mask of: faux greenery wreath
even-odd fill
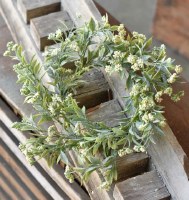
[[[145,36],[134,31],[132,35],[127,34],[122,24],[118,26],[111,26],[108,22],[107,17],[103,17],[101,22],[97,22],[92,19],[83,26],[69,32],[68,34],[59,29],[54,34],[50,34],[48,38],[61,44],[56,48],[50,49],[45,52],[45,60],[43,64],[47,73],[53,80],[45,86],[42,81],[44,74],[41,75],[41,66],[34,57],[28,63],[20,45],[10,42],[7,46],[7,50],[5,54],[20,62],[13,67],[18,76],[18,82],[22,84],[21,94],[25,96],[25,102],[32,104],[38,113],[27,118],[23,118],[22,122],[17,122],[12,126],[22,131],[31,131],[32,137],[24,144],[20,144],[20,148],[23,152],[30,163],[33,164],[36,159],[45,158],[50,166],[62,160],[66,164],[65,175],[71,182],[74,180],[74,173],[79,174],[82,180],[86,181],[91,173],[96,170],[104,176],[104,181],[100,186],[107,189],[117,177],[116,164],[116,157],[121,156],[135,152],[145,152],[149,143],[153,141],[153,137],[154,133],[158,133],[163,134],[162,128],[166,123],[162,115],[163,111],[163,107],[158,104],[162,101],[162,95],[169,95],[174,101],[178,101],[183,94],[183,91],[173,95],[173,90],[171,84],[175,82],[182,71],[181,67],[173,64],[173,60],[166,57],[165,46],[156,47],[150,48],[153,39],[146,40]],[[91,122],[86,115],[86,109],[78,107],[77,103],[73,96],[76,90],[83,82],[82,75],[93,68],[105,68],[105,71],[110,75],[115,72],[119,73],[121,77],[125,77],[128,71],[126,87],[130,92],[129,96],[125,97],[125,112],[127,117],[121,121],[118,127],[111,128],[102,123]],[[72,166],[66,155],[70,150],[74,150],[77,154],[79,163],[77,167]],[[73,69],[68,69],[64,66],[72,61],[75,66]],[[53,124],[47,128],[43,124],[50,121]],[[102,156],[98,156],[100,151]]]

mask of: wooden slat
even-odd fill
[[[11,172],[6,169],[6,165],[5,167],[1,162],[0,165],[0,173],[3,174],[10,183],[11,184],[12,184],[15,189],[16,190],[17,190],[22,199],[27,198],[25,199],[32,200],[31,196],[24,190],[20,184],[18,184],[17,180],[13,177]]]
[[[33,45],[32,48],[34,51],[35,49],[37,53],[38,52],[34,44],[34,43],[31,42],[32,40],[29,33],[28,33],[27,29],[22,22],[23,21],[19,21],[20,20],[17,14],[17,12],[18,11],[14,10],[14,4],[12,3],[10,3],[8,7],[8,9],[12,10],[13,8],[13,13],[14,13],[18,20],[18,23],[13,23],[12,23],[10,27],[14,35],[14,28],[12,27],[18,28],[17,25],[21,26],[22,28],[21,34],[17,34],[15,38],[17,39],[19,38],[27,47],[28,43],[29,45]],[[59,185],[60,187],[64,189],[64,181],[62,184],[62,181],[60,177],[60,173],[57,173],[57,171],[48,170],[50,169],[43,164],[45,163],[40,163],[50,174],[55,180]],[[80,196],[81,194],[81,199],[88,199],[88,197],[80,192],[76,198],[74,195],[74,199],[78,199]],[[14,19],[8,16],[6,12],[4,14],[11,22],[14,22],[10,20]],[[18,139],[20,137],[19,134],[15,134],[15,135]],[[61,177],[63,173],[63,170],[59,168],[59,172],[62,172]],[[32,53],[30,50],[29,52],[29,56],[31,59],[31,55]],[[68,187],[68,188],[70,191],[67,192],[71,193],[73,190]],[[5,10],[7,9],[7,6],[3,4],[2,9],[4,5]],[[40,54],[37,54],[37,56],[40,60]],[[23,40],[23,37],[26,37],[26,39]],[[21,111],[23,114],[22,108]],[[6,124],[8,124],[7,121]],[[24,139],[22,137],[20,138]],[[73,187],[73,185],[70,186]],[[16,26],[14,25],[16,24]],[[25,140],[21,140],[23,141]],[[10,125],[11,127],[11,124]]]
[[[10,195],[9,197],[8,195],[1,187],[0,190],[0,194],[1,200],[6,200],[10,199]]]
[[[35,44],[35,43],[30,33],[30,31],[24,22],[20,17],[19,11],[18,11],[16,7],[16,3],[14,0],[10,0],[8,5],[6,1],[0,1],[0,10],[3,17],[10,31],[15,42],[22,44],[24,49],[28,50],[27,51],[26,55],[28,59],[32,59],[34,53],[36,57],[41,64],[42,62],[42,55]],[[6,100],[13,106],[15,110],[22,115],[29,114],[28,111],[30,106],[22,106],[20,105],[18,95],[16,95],[16,102],[13,97],[11,99],[7,97],[5,92]],[[51,81],[49,77],[45,75],[42,80],[44,83],[47,82]],[[42,74],[44,74],[45,69],[42,69]],[[15,30],[20,30],[18,31]]]
[[[100,185],[103,180],[103,177],[98,173],[95,170],[90,176],[88,182],[85,182],[83,183],[89,194],[91,199],[94,200],[113,200],[113,191],[114,183],[111,187],[109,191],[103,190],[105,189],[101,189],[97,186],[101,186]],[[73,151],[70,151],[69,153],[71,158],[73,162],[76,167],[78,166],[77,154]]]
[[[32,181],[28,176],[24,170],[23,171],[22,167],[18,166],[18,164],[16,162],[8,153],[3,147],[4,146],[0,146],[0,149],[1,155],[3,158],[11,167],[17,175],[23,182],[24,184],[28,186],[32,193],[36,195],[40,200],[44,200],[47,198],[42,194],[42,190],[41,192],[40,190]]]
[[[17,0],[17,6],[25,22],[26,23],[30,23],[30,20],[33,18],[40,17],[40,16],[48,14],[54,12],[60,11],[61,5],[61,4],[60,0],[25,0]]]
[[[64,171],[61,166],[58,165],[53,167],[54,168],[49,168],[45,160],[41,158],[38,162],[40,165],[49,175],[57,184],[66,194],[70,198],[74,200],[88,200],[89,198],[88,196],[79,185],[75,182],[71,184],[65,177],[64,175]],[[41,180],[42,178],[44,182],[42,185],[48,184],[48,186],[44,186],[44,190],[45,188],[50,194],[51,195],[57,196],[56,199],[61,199],[64,197],[60,197],[54,189],[52,185],[50,185],[38,171],[34,172],[36,170],[32,170],[31,166],[25,161],[25,157],[19,150],[16,146],[1,128],[0,127],[1,132],[0,136],[7,145],[12,148],[11,150],[15,153],[16,153],[20,160],[25,162],[24,164],[34,173],[34,177],[41,177]],[[6,124],[7,128],[11,130],[12,134],[20,141],[18,142],[24,143],[26,140],[28,135],[27,133],[23,134],[23,133],[17,130],[12,128],[12,124],[13,122],[19,120],[2,101],[1,99],[0,101],[0,116],[3,118],[1,119],[4,124]]]
[[[7,185],[5,181],[3,179],[1,175],[0,176],[0,185],[2,189],[6,192],[11,199],[12,200],[19,200],[19,199],[15,193],[16,192],[12,190],[9,185]]]
[[[97,21],[101,20],[101,16],[100,13],[96,7],[93,1],[91,0],[79,0],[81,1],[75,0],[70,0],[72,1],[66,0],[62,0],[62,6],[69,14],[71,18],[74,22],[77,27],[78,27],[84,24],[85,22],[89,21],[91,17],[94,19],[98,20]],[[80,16],[82,17],[77,17]]]
[[[73,23],[70,18],[66,11],[59,11],[61,12],[57,12],[42,16],[31,20],[31,25],[30,27],[31,33],[37,46],[41,51],[44,50],[45,46],[48,46],[53,44],[55,43],[51,40],[48,40],[48,36],[50,33],[54,33],[58,28],[60,28],[65,31],[67,31],[71,29],[73,29]]]
[[[168,125],[164,128],[165,135],[163,137],[159,135],[159,136],[154,137],[154,141],[156,145],[151,144],[148,151],[152,161],[158,170],[158,171],[161,175],[173,199],[182,200],[187,200],[189,196],[189,186],[188,175],[186,172],[184,164],[185,163],[184,158],[185,153],[183,152],[182,148],[178,142],[172,131]]]
[[[112,94],[108,83],[104,77],[103,73],[99,70],[95,69],[93,69],[86,73],[85,73],[82,79],[83,80],[86,82],[80,87],[77,90],[75,97],[80,107],[84,105],[87,108],[93,107],[103,102],[105,102],[111,99],[112,99]]]
[[[113,127],[118,126],[121,121],[125,116],[121,111],[122,111],[121,107],[118,101],[119,100],[111,100],[111,101],[101,104],[97,107],[92,110],[92,112],[90,112],[87,114],[88,118],[92,121],[99,122],[103,121],[107,126]]]
[[[158,175],[156,171],[152,171],[142,175],[132,178],[116,184],[115,186],[114,193],[114,198],[117,200],[168,200],[170,199],[170,195],[167,190],[163,182],[159,176]]]
[[[147,154],[145,153],[133,153],[122,157],[118,157],[116,161],[117,165],[118,177],[118,181],[126,179],[142,173],[146,171],[147,169],[149,158]]]

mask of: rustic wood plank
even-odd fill
[[[40,63],[42,60],[42,56],[34,42],[33,38],[31,36],[30,31],[29,29],[21,18],[19,12],[16,7],[16,3],[14,0],[10,0],[8,4],[7,3],[6,1],[0,1],[0,10],[3,17],[10,31],[15,42],[20,43],[23,45],[24,49],[27,49],[28,53],[27,54],[29,59],[31,59],[34,53],[36,53],[36,57],[39,61]],[[19,32],[17,31],[15,30],[19,30]]]
[[[108,83],[105,78],[104,75],[100,69],[95,69],[92,69],[84,74],[81,79],[84,81],[85,81],[85,83],[78,87],[77,86],[76,93],[74,96],[76,99],[80,107],[84,106],[88,109],[112,99],[112,92],[110,88]],[[70,69],[75,70],[75,67],[74,62],[72,62],[65,64],[63,67],[67,69]],[[48,50],[52,50],[55,48],[59,47],[61,45],[58,43],[47,47],[45,48]]]
[[[151,144],[148,149],[148,153],[151,157],[152,162],[153,162],[164,181],[170,193],[172,198],[178,200],[187,200],[189,196],[189,185],[188,176],[184,167],[185,159],[184,154],[182,148],[178,142],[172,131],[168,125],[164,128],[165,135],[163,136],[157,135],[154,138],[156,145]]]
[[[98,21],[101,20],[101,16],[100,13],[96,7],[93,1],[91,0],[79,0],[81,1],[75,0],[70,1],[68,0],[62,0],[62,6],[69,14],[71,18],[74,22],[77,27],[81,26],[82,25],[86,22],[90,20],[91,17],[96,20]]]
[[[118,181],[126,179],[134,176],[145,172],[146,171],[147,171],[148,164],[149,158],[147,154],[145,153],[133,153],[122,157],[118,157],[116,161],[117,165],[118,177]]]
[[[8,194],[1,188],[0,187],[0,192],[1,200],[5,200],[10,199],[10,195],[9,197]]]
[[[36,18],[33,19],[32,18],[30,27],[31,33],[38,48],[42,51],[44,50],[45,46],[48,46],[54,44],[54,41],[50,40],[48,40],[48,36],[50,33],[54,33],[58,28],[60,28],[65,31],[67,31],[71,29],[73,29],[74,25],[67,12],[63,11],[59,11],[61,12],[57,12],[46,15]]]
[[[90,198],[89,197],[77,183],[75,182],[71,184],[65,177],[64,175],[64,171],[61,166],[58,165],[51,168],[49,168],[44,158],[38,161],[40,165],[49,175],[57,184],[66,194],[70,198],[74,200],[87,200]],[[17,130],[12,128],[12,124],[13,122],[19,120],[2,101],[1,99],[0,101],[0,114],[2,118],[2,121],[16,138],[20,141],[18,142],[24,143],[26,140],[28,135],[27,133],[23,133]],[[25,156],[21,153],[17,147],[6,134],[0,127],[1,132],[0,136],[7,145],[12,148],[11,150],[16,153],[17,156],[21,158],[21,160],[26,162],[23,164],[28,165],[25,167],[30,167],[29,170],[33,171],[32,170],[31,166],[25,161],[25,160]],[[50,188],[52,190],[52,186],[47,182],[45,183],[49,185],[43,188],[47,189],[46,190],[50,192]],[[43,176],[39,173],[35,172],[35,178],[37,174],[44,180],[42,181],[45,181]],[[57,199],[61,199],[64,197],[61,197],[57,194],[55,193]],[[52,191],[54,192],[56,192],[57,191]],[[44,182],[43,185],[45,184]]]
[[[9,182],[19,194],[19,196],[23,199],[25,198],[29,200],[32,200],[32,197],[24,190],[20,184],[18,184],[18,183],[14,176],[13,177],[11,172],[7,170],[6,166],[3,165],[3,163],[0,163],[0,173],[6,177],[6,178]]]
[[[189,163],[188,159],[189,153],[189,144],[188,146],[189,140],[189,136],[188,132],[189,126],[189,111],[188,113],[189,107],[189,100],[188,102],[189,96],[189,82],[188,82],[183,78],[181,78],[180,82],[184,82],[182,84],[180,83],[175,83],[173,86],[174,90],[177,91],[184,90],[184,96],[180,101],[176,103],[172,101],[169,97],[164,97],[164,99],[162,103],[165,107],[165,112],[164,116],[166,117],[168,123],[180,145],[181,145],[183,149],[186,154],[183,154],[179,147],[174,149],[179,154],[180,151],[180,159],[184,166],[185,170],[189,178]]]
[[[11,184],[13,183],[11,182],[10,181],[2,172],[1,174],[1,178],[6,185],[14,192],[17,198],[17,199],[22,200],[24,200],[23,196],[21,196],[21,195],[15,186],[16,185]],[[28,199],[31,200],[31,198]],[[11,172],[10,173],[11,175]]]
[[[17,79],[16,76],[15,72],[13,72],[12,67],[12,65],[16,63],[7,58],[2,57],[0,61],[1,65],[0,70],[0,86],[1,84],[0,92],[7,102],[9,102],[15,110],[15,111],[23,116],[26,115],[30,115],[31,112],[33,112],[31,105],[27,104],[23,104],[24,99],[20,94],[19,90],[21,86],[15,84]],[[108,100],[111,99],[111,92],[109,88],[108,84],[103,75],[100,71],[94,70],[93,71],[86,73],[84,77],[87,83],[83,86],[79,88],[78,93],[77,99],[81,106],[85,104],[86,102],[86,106],[89,107],[94,106],[100,103]],[[23,32],[23,38],[28,37],[27,41],[22,41],[24,42],[23,44],[27,50],[29,47],[25,44],[29,44],[29,46],[33,45],[35,48],[35,43],[30,44],[28,41],[31,39],[28,34],[27,27],[24,32],[24,29]],[[6,35],[5,40],[3,40],[3,45],[5,49],[6,43],[10,40],[10,36],[7,30],[4,32]],[[31,53],[38,50],[36,48],[31,51],[26,52],[31,56],[34,53]],[[66,67],[70,67],[74,64],[72,63]],[[21,36],[17,35],[21,40],[22,38],[22,33]],[[4,33],[0,36],[4,37]],[[42,59],[38,57],[37,57],[40,61]],[[26,27],[23,23],[22,25],[24,27]],[[98,81],[98,75],[100,80]],[[12,85],[15,85],[13,89]],[[14,27],[17,28],[19,27]]]
[[[23,170],[21,166],[18,165],[18,164],[13,157],[11,157],[7,151],[3,146],[4,145],[0,146],[1,157],[5,160],[8,165],[9,163],[9,165],[14,171],[17,175],[22,181],[24,184],[28,186],[32,193],[36,196],[41,200],[45,200],[46,198],[43,194],[43,193],[38,187],[38,185],[35,185],[32,181],[30,177],[29,178],[28,174],[26,174],[25,170]]]
[[[113,195],[113,191],[114,183],[111,187],[109,191],[107,191],[103,189],[98,188],[103,179],[100,174],[95,171],[90,175],[88,182],[85,182],[83,183],[89,194],[91,199],[94,200],[114,200]],[[74,151],[70,151],[69,154],[73,162],[76,167],[78,166],[77,155]]]
[[[100,104],[99,106],[94,108],[92,111],[87,113],[88,118],[92,121],[99,122],[103,121],[107,126],[113,127],[118,126],[121,121],[125,116],[122,112],[121,106],[120,105],[118,101],[118,100],[115,99],[108,102]]]
[[[9,185],[6,184],[5,179],[4,181],[1,175],[0,176],[0,184],[1,188],[5,191],[12,200],[19,200],[16,194],[15,195],[15,191],[11,190],[11,187],[10,189]]]
[[[117,157],[117,161],[118,179],[116,182],[118,182],[134,176],[142,173],[146,171],[147,169],[148,162],[149,158],[146,154],[142,153],[136,153],[128,155],[118,158]],[[93,172],[89,178],[88,182],[84,183],[84,185],[88,192],[91,198],[91,199],[98,200],[105,200],[103,199],[109,200],[113,200],[113,192],[114,184],[116,183],[113,183],[109,191],[107,191],[103,189],[98,188],[98,187],[103,180],[103,178],[99,173],[95,172]],[[78,166],[77,158],[77,154],[76,154],[72,151],[71,150],[70,155],[76,167],[77,166]]]
[[[105,102],[111,99],[112,99],[112,94],[108,83],[104,77],[103,73],[99,70],[95,69],[93,69],[84,74],[82,80],[86,81],[85,82],[83,85],[78,88],[77,88],[75,97],[77,101],[79,106],[83,106],[83,105],[87,108],[93,107],[103,102]]]
[[[117,200],[164,200],[168,200],[170,199],[170,195],[168,191],[163,182],[155,170],[144,174],[124,181],[116,184],[114,190],[114,198]]]
[[[182,172],[180,177],[180,181],[185,183],[186,188],[188,187],[188,183],[185,181],[187,180],[185,176],[186,174],[182,164],[181,163],[182,157],[181,159],[180,156],[181,155],[185,154],[177,154],[179,153],[175,151],[175,148],[177,148],[177,146],[175,146],[175,142],[171,142],[169,138],[168,140],[168,144],[172,145],[168,147],[165,144],[164,148],[166,149],[171,147],[172,151],[173,149],[172,156],[176,158],[176,163],[173,164],[175,165],[170,164],[166,170],[165,168],[160,165],[158,166],[158,170],[160,169],[164,179],[167,175],[167,171],[170,170],[178,170],[176,166],[179,166]],[[125,85],[123,79],[123,84],[120,84],[120,81],[117,80],[117,78],[111,78],[109,82],[110,83],[111,81],[112,85],[111,86],[114,91],[114,95],[121,99],[121,97],[125,95],[124,90]],[[188,194],[179,191],[183,191],[183,187],[179,184],[179,186],[177,190],[172,192],[173,195],[176,191],[177,194],[180,199],[184,199],[184,195],[186,198],[187,200]],[[170,179],[167,184],[169,189],[171,190],[171,187],[173,190],[175,186],[176,188],[176,182],[173,181],[173,178],[172,178],[170,173],[168,173],[168,177],[166,178]],[[0,4],[1,2],[1,10],[6,10],[7,12],[7,6],[9,9],[12,5],[12,1],[10,1],[8,5],[7,5],[5,1],[1,1]],[[162,155],[158,155],[160,156],[161,164],[165,162],[169,163],[169,162],[172,158],[171,156],[167,156],[165,159],[165,156],[161,156],[165,154],[163,153]],[[12,11],[13,10],[9,10],[6,15],[9,19],[10,21],[11,15],[14,20],[17,16],[13,14],[15,13],[10,11]],[[22,38],[21,36],[21,41],[25,40],[25,37],[27,37],[24,33]],[[16,21],[11,25],[14,27],[15,27]],[[121,101],[119,100],[122,106],[124,103],[124,101]],[[153,156],[153,151],[155,154],[155,151],[156,150],[152,150],[152,158]],[[19,27],[22,33],[25,32],[20,28],[22,27]],[[14,30],[16,30],[12,28],[14,34],[15,36]],[[31,41],[30,40],[31,45],[33,45]],[[172,135],[170,135],[170,138],[172,138]],[[164,151],[167,153],[170,151]],[[175,140],[177,144],[177,140],[173,139]],[[157,153],[158,151],[158,149],[156,149]],[[2,7],[3,4],[4,7]]]
[[[31,0],[17,0],[17,6],[19,11],[23,18],[25,22],[25,23],[29,24],[31,19],[34,18],[49,14],[50,13],[60,11],[61,7],[61,3],[60,0],[35,0],[29,1]]]

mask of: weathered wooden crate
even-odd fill
[[[118,173],[118,181],[113,184],[109,192],[97,188],[102,178],[98,173],[94,172],[89,181],[85,186],[91,199],[131,199],[135,200],[152,199],[169,199],[171,193],[172,199],[178,199],[187,200],[189,196],[189,185],[187,177],[187,158],[168,125],[164,130],[166,136],[159,138],[155,137],[156,145],[151,146],[148,151],[148,155],[143,153],[137,153],[125,156],[117,159]],[[1,11],[11,31],[14,40],[21,43],[27,51],[28,58],[32,57],[35,52],[39,62],[43,62],[40,50],[51,44],[47,39],[48,34],[55,30],[59,25],[56,19],[62,19],[66,21],[71,25],[73,23],[77,26],[81,25],[92,17],[100,21],[101,15],[95,5],[91,0],[74,0],[70,1],[66,0],[62,0],[62,12],[59,8],[60,2],[55,0],[32,2],[28,0],[19,0],[16,5],[15,0],[10,0],[9,5],[4,1],[0,1]],[[125,96],[125,81],[118,80],[116,75],[110,77],[103,71],[93,70],[83,76],[88,83],[77,89],[76,98],[80,105],[84,105],[88,108],[98,106],[88,113],[88,117],[93,121],[104,121],[107,125],[112,127],[117,126],[119,122],[124,116],[120,112],[124,103],[122,97]],[[84,191],[76,182],[72,186],[67,182],[63,176],[63,168],[59,165],[50,170],[42,159],[39,164],[49,175],[69,198],[74,199],[89,199],[89,197]],[[11,130],[13,135],[21,142],[26,141],[26,136],[19,132],[11,129],[11,123],[17,119],[1,100],[1,108],[0,113],[4,124]],[[17,92],[15,99],[9,97],[12,95],[6,95],[6,85],[1,93],[9,104],[21,115],[29,114],[32,110],[25,105],[20,105],[20,97]],[[4,142],[14,147],[12,151],[19,152],[12,140],[3,132],[1,136]],[[77,155],[71,151],[70,156],[77,166]],[[50,185],[52,191],[50,195],[57,194],[57,190]],[[154,170],[154,165],[160,175],[160,177]],[[48,77],[44,77],[44,81],[48,81]],[[31,20],[30,27],[26,24]],[[21,20],[19,11],[23,17]],[[80,14],[82,18],[76,17]],[[104,11],[101,7],[100,12]],[[62,196],[63,200],[67,198]],[[37,173],[34,169],[34,174]],[[94,102],[94,96],[96,97]]]
[[[30,1],[26,0],[17,0],[17,6],[23,18],[26,23],[30,23],[30,20],[33,18],[40,17],[38,16],[46,15],[53,12],[57,12],[60,11],[61,7],[61,1],[59,0],[34,0]]]

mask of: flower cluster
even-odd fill
[[[70,183],[73,183],[74,181],[74,177],[72,168],[68,165],[67,165],[65,169],[65,170],[64,174],[67,179],[68,179]]]
[[[122,148],[124,149],[120,149],[118,152],[118,154],[121,158],[122,157],[125,155],[133,153],[133,150],[130,148]]]
[[[146,98],[143,98],[139,105],[139,110],[141,111],[145,111],[150,109],[154,107],[155,105],[155,103],[152,97],[148,96],[144,97]]]
[[[123,24],[120,24],[117,29],[118,33],[118,35],[113,36],[112,40],[115,44],[119,44],[120,42],[124,42],[125,37],[126,33],[125,29]]]
[[[135,32],[132,32],[133,37],[138,40],[138,42],[142,43],[146,40],[146,36],[143,34],[138,34],[140,33],[133,31]]]

